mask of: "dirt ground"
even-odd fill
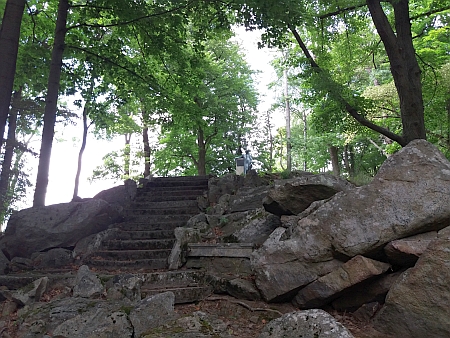
[[[270,304],[260,301],[255,301],[239,300],[229,296],[221,296],[214,295],[196,304],[183,304],[175,306],[175,311],[181,315],[188,315],[196,311],[201,311],[207,314],[211,318],[217,318],[223,321],[227,326],[227,332],[232,336],[244,338],[251,338],[258,337],[265,325],[271,320],[280,317],[282,314],[299,310],[289,303]],[[387,336],[377,331],[367,322],[358,321],[348,313],[340,313],[330,310],[329,312],[353,334],[355,338],[387,338]]]

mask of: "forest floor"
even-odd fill
[[[261,301],[257,301],[239,300],[229,296],[220,295],[220,296],[214,295],[198,303],[192,304],[181,304],[175,306],[175,311],[182,316],[187,316],[197,311],[205,312],[211,320],[219,319],[227,325],[227,331],[229,335],[244,338],[251,338],[258,337],[265,325],[271,320],[279,317],[283,314],[299,310],[289,303],[274,303],[268,304]],[[353,317],[351,313],[341,313],[331,310],[326,312],[328,312],[349,330],[355,338],[387,338],[387,336],[377,331],[371,326],[370,322],[357,320]]]

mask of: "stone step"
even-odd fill
[[[155,179],[150,181],[149,181],[140,189],[149,190],[150,190],[154,188],[167,187],[203,187],[208,186],[208,181],[206,180],[196,179],[198,180],[181,179],[171,180]]]
[[[217,244],[201,243],[190,243],[186,246],[188,247],[187,253],[189,257],[233,257],[250,258],[254,249],[254,243],[221,243]]]
[[[134,231],[130,231],[120,230],[115,235],[115,239],[120,240],[132,240],[155,239],[169,239],[174,237],[174,230],[148,230]]]
[[[188,186],[178,186],[149,186],[145,188],[139,188],[137,192],[137,196],[140,196],[141,194],[152,195],[165,195],[165,196],[169,195],[180,196],[180,192],[192,192],[192,195],[195,191],[197,195],[201,195],[209,189],[206,185]]]
[[[167,258],[156,258],[154,259],[142,259],[128,260],[108,259],[104,259],[98,260],[92,259],[87,262],[87,266],[94,268],[99,271],[128,271],[131,273],[139,271],[152,271],[156,270],[167,269],[168,265]]]
[[[156,259],[160,259],[162,258],[167,260],[171,252],[171,248],[169,249],[165,249],[143,250],[104,250],[96,251],[90,259],[93,260],[107,260],[128,261],[139,260]]]
[[[210,296],[213,292],[213,288],[210,286],[193,286],[189,287],[166,288],[156,289],[151,289],[141,288],[141,296],[142,298],[153,295],[165,292],[173,292],[175,296],[175,304],[192,303],[200,301]]]
[[[173,231],[177,227],[181,227],[185,226],[187,221],[177,220],[172,221],[150,222],[126,222],[116,226],[123,231]]]
[[[184,224],[180,226],[182,226],[193,216],[190,214],[178,214],[172,213],[174,214],[154,215],[149,214],[145,215],[133,215],[127,216],[126,221],[127,224],[134,223],[143,223],[157,225],[161,223],[173,223]],[[157,230],[156,228],[152,230]]]
[[[139,209],[135,208],[131,209],[124,210],[124,215],[125,219],[131,218],[136,216],[147,215],[192,215],[190,216],[196,215],[200,212],[196,204],[195,206],[182,207],[178,207],[162,208],[161,207],[155,208],[145,208]]]
[[[136,196],[134,203],[139,203],[160,202],[183,201],[197,201],[198,196],[202,195],[201,191],[174,191],[170,194],[160,194],[146,193],[142,193]]]
[[[195,286],[200,285],[205,283],[206,278],[204,270],[180,270],[157,272],[145,274],[143,277],[144,282],[143,282],[142,286],[150,289],[151,288],[179,287],[184,286]]]
[[[167,239],[133,240],[109,240],[104,242],[104,247],[109,250],[152,250],[167,249],[171,249],[175,242],[175,238],[171,239]]]
[[[192,199],[188,200],[184,200],[170,201],[145,201],[145,200],[133,202],[130,207],[130,210],[139,209],[161,209],[190,207],[194,208],[198,208],[198,204],[196,199]]]
[[[192,181],[196,181],[200,180],[207,181],[211,178],[211,175],[190,175],[186,176],[180,176],[160,177],[154,177],[150,180],[153,181],[182,181],[187,180]]]

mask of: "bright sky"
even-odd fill
[[[57,131],[53,145],[50,167],[49,182],[46,198],[46,205],[68,202],[72,200],[79,148],[81,144],[82,130],[82,123],[75,126],[70,125],[65,127],[57,126]],[[237,40],[245,50],[247,61],[254,71],[259,69],[260,73],[257,77],[257,89],[261,95],[259,108],[261,112],[268,110],[275,99],[275,93],[267,91],[268,84],[276,79],[276,75],[269,62],[275,57],[275,52],[266,48],[258,50],[257,45],[260,34],[259,32],[246,32],[244,28],[236,28]],[[90,134],[83,157],[82,172],[81,172],[78,195],[83,198],[92,197],[101,191],[120,184],[109,180],[100,181],[89,183],[88,179],[94,168],[102,164],[102,157],[111,151],[119,149],[123,144],[122,138],[110,142],[96,139]],[[20,205],[20,209],[31,207],[34,191],[30,191],[28,199]],[[35,184],[38,161],[29,164],[33,172],[29,178]],[[284,125],[284,116],[279,116],[273,121],[277,127]],[[40,141],[35,146],[35,151],[39,151]],[[71,102],[71,98],[67,98],[67,102]],[[66,141],[56,141],[62,138]],[[77,112],[81,115],[81,111]]]

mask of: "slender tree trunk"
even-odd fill
[[[87,123],[88,107],[89,102],[86,102],[84,106],[83,113],[83,132],[82,143],[79,151],[78,158],[77,166],[77,170],[75,178],[74,189],[72,201],[76,201],[78,199],[79,181],[81,172],[82,164],[82,160],[83,154],[85,150],[87,141],[87,136],[89,127]]]
[[[5,148],[5,152],[2,165],[2,169],[0,177],[0,215],[4,216],[10,204],[11,199],[13,192],[9,188],[10,184],[11,172],[12,174],[11,168],[12,160],[16,143],[16,132],[17,118],[19,107],[18,109],[21,99],[21,89],[13,94],[13,104],[9,116],[8,138],[7,139]]]
[[[334,146],[329,146],[329,151],[330,157],[332,164],[333,175],[337,177],[341,176],[340,175],[340,169],[338,157],[338,148]]]
[[[349,145],[345,145],[344,148],[344,165],[346,170],[348,174],[350,179],[354,177],[355,176],[354,167],[354,163],[352,162],[353,156],[353,151],[351,146]]]
[[[128,178],[130,177],[131,151],[131,144],[130,146],[131,139],[131,135],[133,134],[125,134],[125,139],[124,158],[124,175]]]
[[[23,13],[24,12],[25,0],[7,0],[0,31],[0,150],[2,146],[6,122],[10,107],[12,93],[15,74],[21,25]]]
[[[303,146],[304,155],[303,170],[306,171],[307,171],[308,167],[307,166],[307,158],[306,160],[307,154],[307,149],[308,151],[307,142],[308,135],[307,132],[307,117],[306,110],[303,110],[302,116],[303,122],[303,134],[304,148]]]
[[[402,0],[390,1],[394,9],[395,23],[395,34],[381,6],[380,0],[367,0],[367,4],[373,21],[383,43],[390,62],[391,70],[399,98],[403,130],[403,134],[406,144],[415,139],[426,139],[421,79],[421,71],[417,61],[412,41],[411,27],[409,15],[409,7],[408,0]]]
[[[143,129],[143,135],[142,133],[143,140],[144,162],[144,177],[148,177],[151,173],[151,167],[150,160],[151,152],[148,134],[148,121],[149,115],[147,111],[143,109],[142,116],[142,120],[144,128]]]
[[[266,118],[267,124],[267,128],[269,136],[269,172],[273,171],[272,170],[273,164],[273,160],[274,154],[273,156],[274,142],[272,132],[272,127],[270,121],[270,115],[268,110],[266,113],[267,120]]]
[[[51,63],[49,76],[44,115],[44,121],[39,161],[33,206],[44,206],[48,183],[50,161],[53,141],[57,109],[57,103],[59,91],[62,64],[64,49],[66,30],[66,25],[69,6],[68,0],[59,0],[58,13],[56,24],[54,45],[53,46]]]
[[[287,170],[289,174],[292,170],[292,166],[291,145],[291,113],[289,96],[288,79],[288,72],[286,68],[285,68],[283,72],[284,78],[284,82],[285,89],[284,87],[285,103],[285,110],[286,132],[286,150]],[[287,58],[287,55],[284,57]]]
[[[204,139],[204,134],[203,129],[199,128],[198,131],[197,139],[198,149],[198,158],[197,167],[198,175],[201,176],[206,175],[206,147]]]

